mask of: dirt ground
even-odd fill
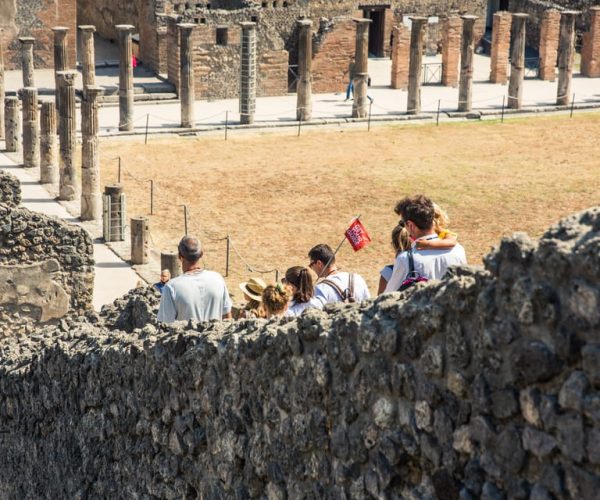
[[[174,250],[184,231],[183,204],[188,205],[188,233],[200,236],[205,248],[205,266],[225,274],[227,234],[232,241],[228,287],[239,298],[238,283],[253,275],[248,268],[285,271],[291,265],[308,265],[307,250],[321,241],[337,247],[351,218],[359,213],[374,242],[356,254],[346,242],[337,257],[342,268],[362,274],[375,294],[380,268],[393,261],[389,234],[398,219],[393,210],[396,202],[405,195],[424,192],[446,209],[471,264],[482,264],[482,258],[504,236],[521,230],[537,238],[550,226],[566,215],[600,203],[600,113],[574,116],[540,117],[507,121],[416,126],[385,125],[366,130],[329,130],[304,128],[301,138],[293,131],[237,136],[231,132],[227,141],[221,138],[150,138],[148,145],[138,140],[102,142],[102,185],[116,182],[117,162],[109,158],[122,156],[122,180],[128,200],[128,217],[150,214],[150,178],[154,181],[154,214],[150,218],[153,252],[157,257],[162,249]],[[267,281],[274,281],[275,272],[263,275]]]

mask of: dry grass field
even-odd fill
[[[226,242],[216,240],[229,234],[241,256],[256,268],[284,270],[291,265],[308,265],[307,250],[316,243],[326,242],[335,247],[341,240],[350,218],[359,213],[374,242],[356,254],[346,242],[337,257],[341,267],[361,273],[375,293],[379,269],[393,258],[388,236],[397,219],[393,211],[396,201],[407,194],[426,193],[446,209],[472,264],[478,264],[502,236],[523,230],[536,238],[563,216],[600,203],[600,114],[582,114],[570,119],[566,116],[517,119],[504,122],[467,123],[417,126],[380,126],[370,130],[329,130],[304,128],[302,137],[295,137],[295,131],[236,136],[234,131],[226,142],[221,138],[151,138],[147,146],[141,140],[102,142],[102,158],[122,156],[123,182],[128,199],[128,216],[149,215],[149,178],[155,181],[155,209],[150,223],[154,250],[173,249],[184,232],[182,204],[189,207],[189,232],[200,236],[205,246],[206,265],[224,274]],[[250,276],[243,261],[232,251],[228,286],[239,297],[238,283]],[[118,171],[115,161],[102,160],[102,185],[115,182]]]

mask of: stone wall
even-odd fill
[[[77,0],[77,5],[78,25],[94,25],[99,36],[109,40],[118,41],[118,35],[114,25],[123,24],[130,24],[139,29],[139,24],[141,3],[151,3],[150,0],[130,0],[126,1],[118,0]]]
[[[19,180],[11,174],[0,170],[0,205],[6,205],[10,207],[15,207],[19,205],[21,201],[21,189]]]
[[[26,36],[33,36],[36,40],[34,47],[34,63],[36,68],[53,68],[53,36],[52,27],[63,26],[70,28],[68,43],[68,61],[70,67],[74,67],[76,59],[76,43],[75,39],[76,27],[76,0],[0,0],[0,29],[3,30],[2,36],[5,49],[5,64],[7,70],[21,68],[21,45],[17,37]]]
[[[55,321],[70,313],[81,313],[91,308],[93,284],[93,250],[91,238],[85,230],[78,226],[67,224],[58,219],[31,212],[24,208],[18,208],[11,204],[0,204],[0,337],[13,335],[19,332],[30,332],[36,328],[36,324]],[[21,196],[16,191],[12,199],[5,195],[5,183],[12,182],[7,176],[1,176],[3,202],[17,201]]]
[[[549,230],[538,243],[521,234],[506,239],[485,260],[486,270],[459,268],[452,277],[361,304],[336,305],[325,311],[309,310],[299,318],[206,323],[161,329],[154,320],[159,295],[148,289],[135,291],[97,318],[67,320],[32,337],[0,340],[0,423],[3,457],[0,469],[0,495],[7,498],[308,498],[554,498],[593,499],[600,485],[600,207],[566,219]]]

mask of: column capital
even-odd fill
[[[35,38],[31,37],[19,37],[18,41],[24,45],[33,45],[35,42]]]
[[[566,11],[561,11],[561,16],[573,16],[573,17],[581,14],[581,11],[571,10],[564,10]]]
[[[85,93],[86,97],[88,100],[92,100],[96,99],[104,93],[104,88],[99,86],[87,86],[85,89]]]
[[[600,11],[600,6],[592,6],[588,9],[591,11],[597,12]]]
[[[297,24],[302,27],[311,27],[312,25],[312,20],[308,19],[299,19],[298,21],[297,19]]]
[[[475,22],[479,17],[474,15],[470,15],[466,14],[468,15],[463,15],[459,16],[465,21],[471,22]]]
[[[135,28],[133,25],[123,24],[118,24],[120,25],[115,25],[115,29],[121,33],[128,33],[132,32]]]
[[[93,25],[81,25],[77,28],[81,31],[85,33],[93,33],[96,31],[96,27]]]
[[[250,30],[255,28],[257,23],[255,22],[244,21],[239,23],[243,30]]]
[[[57,34],[66,34],[69,30],[69,28],[67,27],[61,26],[57,26],[51,28],[54,33]]]
[[[64,84],[69,86],[73,86],[75,83],[76,78],[78,73],[75,71],[60,71],[56,73],[57,78],[60,80],[61,84]]]
[[[528,18],[529,16],[529,14],[525,13],[512,13],[512,17],[518,19],[522,19],[524,20]]]
[[[353,18],[352,20],[359,25],[366,25],[372,22],[372,20],[367,18]]]
[[[184,33],[189,35],[193,31],[196,26],[195,24],[191,23],[178,23],[177,26],[181,32],[185,32]]]

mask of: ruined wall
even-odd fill
[[[76,0],[0,0],[0,27],[3,31],[3,45],[5,49],[5,60],[6,70],[21,68],[21,45],[17,37],[24,36],[31,36],[36,38],[34,49],[34,63],[36,68],[46,68],[53,67],[53,33],[50,28],[57,26],[64,26],[70,29],[68,44],[68,61],[70,67],[74,67],[76,59],[76,43],[73,35],[76,31]]]
[[[0,204],[6,205],[10,207],[15,207],[19,205],[21,201],[21,189],[19,180],[14,176],[4,171],[0,171]]]
[[[153,322],[159,295],[148,289],[135,292],[91,322],[78,318],[40,332],[39,336],[0,341],[0,422],[3,457],[0,469],[0,493],[6,498],[146,498],[460,498],[593,499],[600,485],[600,207],[567,219],[549,230],[538,243],[522,235],[504,239],[498,249],[486,258],[486,271],[464,268],[448,279],[419,286],[407,292],[388,294],[363,304],[336,305],[327,311],[309,310],[299,318],[205,323],[161,330]]]
[[[118,0],[77,0],[77,5],[78,25],[94,25],[99,36],[111,40],[118,41],[118,35],[114,25],[123,24],[130,24],[139,29],[140,11],[142,7],[141,4],[146,4],[153,3],[152,0],[130,0],[126,1]]]
[[[93,251],[91,238],[82,227],[67,224],[58,219],[31,212],[26,209],[0,203],[0,337],[14,335],[19,332],[30,332],[36,327],[36,323],[56,321],[69,312],[82,312],[91,308],[93,283]],[[15,192],[13,197],[5,195],[5,187],[12,181],[3,175],[0,179],[3,203],[18,201],[20,193]]]

